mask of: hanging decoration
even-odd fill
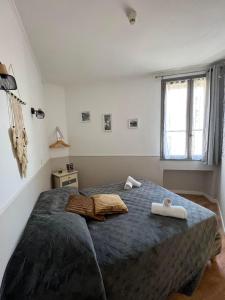
[[[22,109],[21,103],[20,103],[14,95],[10,94],[8,94],[9,98],[9,102],[11,121],[10,127],[11,127],[12,144],[16,154],[21,170],[21,175],[22,177],[26,177],[28,161],[27,156],[27,151],[28,139],[26,131],[24,124]]]
[[[22,177],[26,177],[28,161],[27,156],[27,151],[28,139],[24,123],[22,108],[22,106],[27,104],[20,99],[20,94],[16,84],[15,77],[12,65],[10,65],[11,70],[14,76],[9,75],[5,66],[0,63],[0,81],[1,89],[5,91],[8,97],[10,124],[11,137],[12,141],[12,146],[14,150],[19,164]],[[8,90],[14,90],[17,89],[19,97],[18,97]]]
[[[13,74],[13,76],[9,74],[5,65],[0,62],[0,89],[7,93],[8,99],[9,108],[10,124],[10,128],[12,141],[12,145],[19,163],[21,174],[22,177],[26,177],[28,161],[27,156],[27,150],[28,140],[25,127],[23,117],[22,106],[27,104],[20,99],[20,95],[15,78],[15,76],[12,65],[9,66]],[[19,97],[13,94],[10,90],[17,90]]]

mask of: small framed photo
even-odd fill
[[[83,111],[85,112],[81,112],[81,121],[84,122],[90,122],[91,116],[89,111]]]
[[[128,128],[133,129],[137,129],[138,127],[138,119],[136,118],[134,119],[129,119],[128,122]]]
[[[105,132],[111,132],[112,130],[112,114],[103,114],[103,127]]]

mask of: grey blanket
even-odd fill
[[[142,181],[142,187],[127,191],[123,191],[123,184],[115,184],[86,189],[81,192],[87,195],[99,193],[118,193],[127,205],[129,210],[128,214],[108,216],[106,222],[101,222],[86,220],[80,216],[63,211],[69,195],[78,191],[67,188],[52,190],[41,194],[30,218],[20,241],[9,263],[4,277],[0,295],[1,300],[12,300],[16,299],[41,300],[61,299],[66,300],[89,300],[115,300],[146,300],[164,300],[172,291],[179,291],[190,295],[198,283],[212,248],[216,231],[216,218],[214,213],[172,193],[148,181]],[[162,202],[164,197],[171,197],[174,204],[183,205],[188,211],[188,221],[154,215],[150,213],[151,202]]]
[[[94,245],[102,275],[108,300],[145,300],[164,300],[172,291],[178,291],[190,295],[198,283],[210,254],[214,240],[217,226],[216,218],[214,213],[163,188],[150,182],[142,181],[142,186],[128,191],[123,191],[123,184],[115,184],[86,189],[81,192],[86,195],[100,193],[114,193],[119,194],[129,208],[128,214],[109,216],[103,224],[93,221],[88,221],[88,226]],[[163,202],[164,197],[170,197],[175,205],[182,205],[188,210],[188,220],[182,220],[150,214],[151,202]]]
[[[92,240],[84,218],[76,214],[64,212],[64,208],[70,194],[78,192],[74,189],[68,188],[63,188],[42,193],[27,224],[21,239],[12,256],[6,270],[1,288],[0,297],[1,300],[73,300],[78,299],[105,300],[105,293],[100,270],[98,265]]]

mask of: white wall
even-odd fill
[[[65,91],[63,87],[51,84],[44,84],[44,96],[46,104],[46,116],[47,122],[48,144],[50,145],[56,141],[56,133],[55,129],[57,125],[62,132],[66,143],[68,139],[67,129],[66,116],[65,95]],[[59,149],[49,149],[50,156],[54,158],[55,157],[61,157],[69,155],[69,148],[61,148]]]
[[[35,108],[42,107],[45,111],[41,78],[39,70],[37,66],[13,2],[6,0],[1,0],[0,19],[0,25],[2,36],[0,50],[0,61],[8,66],[12,64],[14,69],[17,83],[20,91],[21,97],[27,104],[23,109],[26,127],[29,141],[28,150],[28,171],[27,178],[21,179],[18,168],[16,159],[13,155],[11,144],[8,133],[9,127],[8,103],[5,92],[0,91],[0,147],[1,151],[0,162],[0,224],[4,224],[0,229],[0,240],[4,241],[7,236],[7,245],[1,242],[0,251],[0,282],[6,264],[13,250],[21,232],[23,229],[32,208],[36,200],[37,194],[42,188],[48,187],[47,182],[45,186],[43,184],[35,183],[35,188],[28,196],[22,206],[18,209],[17,197],[30,181],[37,173],[41,167],[45,165],[49,158],[48,145],[46,130],[46,120],[40,120],[31,117],[30,109],[32,105]],[[5,221],[7,218],[7,225]]]
[[[2,171],[0,175],[0,182],[1,186],[0,193],[0,209],[9,203],[10,200],[22,187],[41,167],[47,160],[49,156],[47,144],[46,125],[46,120],[39,120],[31,116],[30,110],[31,106],[38,107],[45,109],[41,79],[39,71],[37,67],[19,19],[11,2],[7,0],[2,0],[0,12],[0,26],[6,38],[1,44],[0,51],[0,59],[6,66],[13,65],[17,83],[22,99],[28,104],[23,107],[25,122],[29,140],[28,151],[28,158],[29,162],[27,178],[21,179],[18,168],[17,163],[12,151],[11,144],[8,133],[9,126],[8,103],[5,92],[0,91],[0,131],[1,149],[0,168]]]
[[[68,125],[68,132],[69,140],[71,144],[70,155],[91,156],[97,156],[104,155],[109,156],[114,155],[159,156],[160,152],[160,81],[151,77],[147,78],[133,79],[128,81],[122,80],[119,82],[103,83],[99,84],[66,88],[66,98]],[[102,117],[103,113],[112,113],[112,133],[105,133],[103,130]],[[139,118],[139,129],[128,129],[128,125],[127,121],[131,118]],[[82,123],[80,117],[82,111],[91,111],[91,121],[88,123]]]

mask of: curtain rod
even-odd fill
[[[21,103],[19,104],[26,105],[26,103],[19,98],[14,94],[11,92],[7,90],[5,90],[6,93],[11,95],[12,96],[19,102]]]
[[[197,71],[194,71],[190,72],[192,71],[179,73],[171,74],[161,75],[157,75],[156,74],[155,79],[167,77],[171,76],[184,75],[190,74],[207,72],[209,70],[201,70]]]

